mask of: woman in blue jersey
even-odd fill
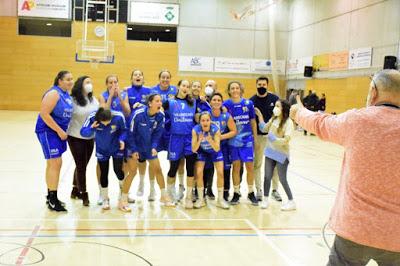
[[[125,117],[119,112],[111,111],[102,107],[96,112],[90,114],[83,125],[80,133],[84,137],[88,137],[95,136],[96,150],[96,155],[100,169],[100,180],[101,186],[100,191],[103,201],[102,206],[103,210],[109,210],[110,206],[108,194],[108,183],[109,161],[111,156],[113,159],[113,169],[120,183],[120,187],[122,187],[124,176],[122,168],[124,153],[126,134],[126,130]]]
[[[135,110],[146,105],[146,100],[148,96],[151,92],[151,89],[143,86],[144,82],[144,76],[142,71],[138,69],[134,69],[131,74],[131,86],[126,89],[128,95],[129,103],[131,110],[132,115]],[[137,196],[142,197],[144,193],[144,181],[146,170],[146,161],[139,160],[139,166],[138,164],[140,181],[138,187]],[[150,187],[150,194],[149,199],[150,201],[154,200],[155,194],[154,181],[154,173],[149,173],[149,177],[153,177],[150,181],[151,186]]]
[[[228,140],[234,137],[237,133],[236,125],[231,115],[227,112],[222,112],[223,96],[219,93],[215,93],[211,96],[210,103],[212,108],[211,117],[212,122],[218,126],[220,130],[221,136],[220,138],[221,142],[221,150],[223,155],[224,169],[223,196],[223,197],[227,202],[229,197],[231,164],[230,157],[230,151],[228,143]],[[223,188],[218,188],[218,196],[220,199],[221,189]]]
[[[194,208],[200,208],[205,206],[203,191],[204,191],[203,177],[203,173],[206,162],[208,161],[213,163],[217,172],[217,177],[218,197],[217,206],[225,209],[229,209],[229,206],[223,198],[223,188],[224,184],[223,167],[223,155],[220,146],[220,138],[221,136],[219,127],[215,124],[211,122],[211,116],[209,112],[205,111],[200,114],[199,120],[199,124],[195,126],[192,131],[192,151],[197,153],[197,161],[195,167],[196,179],[199,199],[194,204]]]
[[[127,147],[126,151],[129,170],[129,174],[124,181],[124,185],[122,191],[122,195],[120,205],[120,210],[126,210],[127,202],[127,197],[130,187],[132,181],[137,168],[137,160],[145,162],[147,160],[149,163],[149,167],[155,175],[161,191],[161,196],[160,201],[166,205],[164,206],[176,206],[169,197],[165,189],[165,183],[159,160],[158,160],[156,148],[164,130],[164,114],[160,112],[162,105],[161,95],[157,94],[151,94],[148,98],[148,102],[146,106],[135,111],[130,120],[130,126],[127,141]]]
[[[106,77],[106,82],[107,90],[101,94],[99,98],[100,106],[110,110],[117,111],[123,113],[125,117],[129,117],[131,110],[129,106],[129,100],[125,91],[119,89],[118,81],[118,77],[113,74]]]
[[[47,202],[49,210],[60,211],[66,211],[63,203],[58,198],[57,193],[60,171],[62,164],[62,155],[66,150],[67,144],[67,129],[73,112],[72,101],[69,92],[73,86],[73,79],[72,74],[68,71],[60,71],[55,78],[53,86],[45,93],[42,99],[41,108],[36,123],[35,132],[41,145],[47,163],[46,168],[46,180],[48,191]]]
[[[152,88],[152,92],[160,94],[162,98],[162,102],[165,103],[169,98],[174,98],[177,93],[177,88],[171,84],[171,80],[172,76],[169,70],[163,69],[165,70],[161,70],[158,76],[159,80],[159,84],[158,84]],[[169,147],[170,135],[170,130],[171,124],[169,114],[165,112],[165,128],[164,133],[161,139],[157,148],[157,151],[168,151]],[[182,199],[184,195],[184,161],[182,159],[178,169],[179,185],[178,200]]]
[[[73,111],[71,120],[68,129],[68,143],[76,165],[73,177],[73,188],[71,194],[71,198],[77,198],[82,199],[84,207],[89,205],[89,199],[86,187],[86,169],[92,154],[94,146],[94,141],[93,137],[87,138],[81,136],[80,131],[82,126],[89,114],[97,110],[99,106],[97,99],[93,95],[93,85],[90,77],[86,76],[82,76],[77,79],[72,90],[71,95],[73,103]]]
[[[254,151],[254,137],[257,133],[257,127],[255,117],[254,105],[250,100],[242,98],[244,89],[241,83],[236,81],[233,81],[228,84],[228,95],[231,97],[223,103],[226,109],[232,116],[234,120],[238,131],[237,135],[229,140],[231,160],[233,165],[233,174],[234,195],[230,203],[233,205],[239,204],[240,192],[240,173],[241,163],[244,162],[247,172],[248,198],[253,205],[257,206],[258,202],[254,194],[254,167],[253,163]]]
[[[168,173],[168,191],[173,200],[175,197],[175,178],[179,166],[179,162],[182,158],[186,159],[187,182],[186,205],[187,208],[193,208],[192,197],[192,192],[194,176],[194,164],[197,156],[192,151],[191,145],[192,131],[196,109],[195,104],[190,94],[190,83],[186,80],[182,80],[178,82],[179,89],[175,99],[168,99],[168,101],[163,104],[164,110],[169,114],[171,122],[171,127],[170,131],[171,133],[168,154],[168,158],[170,161],[170,169]]]

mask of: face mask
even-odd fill
[[[278,117],[281,113],[281,109],[277,108],[279,107],[274,107],[273,112],[274,115]]]
[[[91,93],[93,90],[93,85],[90,83],[88,83],[84,85],[84,91],[87,93]]]
[[[260,95],[264,95],[267,91],[268,90],[264,87],[258,87],[257,90]]]
[[[207,86],[206,88],[205,86],[205,93],[207,96],[211,96],[212,95],[214,91],[212,87],[211,86]]]

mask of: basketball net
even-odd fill
[[[99,61],[98,59],[92,59],[91,61],[90,59],[91,68],[94,69],[98,69]]]

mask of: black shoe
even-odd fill
[[[272,192],[272,196],[276,201],[281,202],[282,200],[282,199],[279,193],[277,192],[279,191],[273,190]]]
[[[206,192],[207,197],[211,200],[215,200],[215,195],[213,193],[211,188],[207,188],[207,194]]]
[[[49,195],[46,195],[46,204],[50,203],[49,202]],[[67,205],[63,202],[59,200],[60,204],[64,207]]]
[[[88,193],[86,192],[82,192],[84,193],[81,193],[82,200],[83,202],[83,206],[89,206],[90,201],[89,203]]]
[[[253,206],[258,206],[258,201],[254,194],[254,192],[250,192],[252,193],[248,193],[248,198],[251,202]]]
[[[233,197],[229,203],[232,205],[237,205],[239,204],[239,200],[240,198],[239,193],[237,193],[235,192],[233,196]]]
[[[48,203],[48,208],[53,211],[62,212],[67,212],[67,211],[64,206],[62,206],[60,201],[58,200],[59,199],[55,200],[55,202],[52,202],[51,199]]]
[[[73,187],[73,188],[71,192],[71,199],[82,199],[82,196],[77,187]]]
[[[229,191],[226,191],[226,189],[223,193],[223,197],[226,202],[230,201],[228,200],[229,196]]]

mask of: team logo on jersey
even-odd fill
[[[221,121],[221,125],[224,126],[226,125],[226,122],[225,121]]]
[[[243,106],[242,108],[243,112],[248,112],[248,110],[247,106]]]
[[[245,103],[247,105],[250,103],[249,100],[246,100]]]
[[[116,132],[117,128],[117,126],[115,125],[111,125],[111,132],[109,133],[113,133]]]

